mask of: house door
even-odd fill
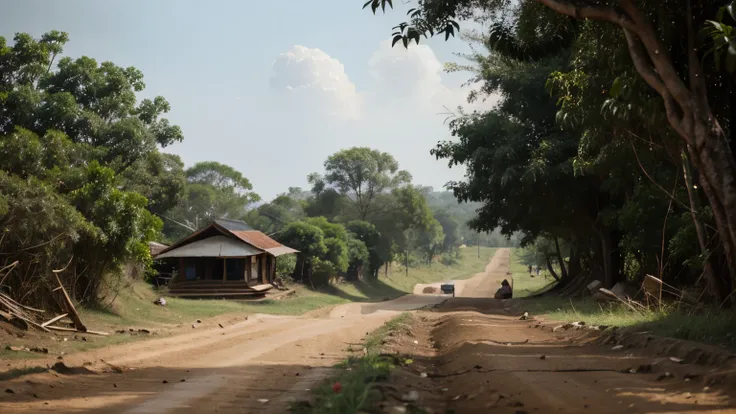
[[[259,272],[258,261],[258,257],[256,256],[251,256],[250,259],[251,270],[250,275],[249,282],[256,281],[258,280]]]

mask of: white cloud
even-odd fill
[[[288,51],[280,55],[274,62],[270,84],[273,89],[282,96],[284,103],[298,111],[304,111],[311,114],[315,112],[345,119],[357,119],[360,115],[361,100],[354,85],[349,79],[342,64],[319,49],[295,45]]]
[[[467,105],[468,88],[449,87],[443,83],[442,64],[428,45],[391,48],[390,41],[381,43],[364,68],[349,68],[349,70],[366,70],[372,75],[373,85],[361,85],[361,94],[347,75],[344,66],[335,58],[318,49],[295,46],[274,61],[271,86],[274,92],[274,107],[288,122],[274,126],[274,137],[297,134],[299,142],[290,144],[294,159],[286,160],[291,169],[281,172],[292,177],[284,179],[284,188],[297,182],[304,182],[307,173],[321,170],[322,163],[328,155],[340,149],[355,146],[367,146],[391,153],[396,157],[402,168],[413,174],[415,183],[441,188],[447,181],[462,179],[464,168],[449,169],[444,161],[436,161],[428,152],[440,141],[452,138],[445,122],[448,110],[454,111],[459,105],[471,109],[489,106],[496,101]]]

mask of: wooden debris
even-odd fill
[[[49,320],[41,324],[41,326],[45,327],[62,319],[68,315],[67,313],[64,313]]]
[[[104,336],[108,336],[109,334],[110,333],[99,331],[91,331],[93,330],[80,331],[74,328],[70,328],[53,326],[48,326],[45,328],[56,331],[69,332],[83,333]]]
[[[61,291],[63,295],[62,299],[62,308],[68,315],[73,322],[78,331],[84,332],[88,330],[84,324],[83,324],[79,315],[75,308],[58,275],[60,271],[54,270],[53,272],[59,285]]]

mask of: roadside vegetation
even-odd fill
[[[514,306],[520,311],[528,311],[531,315],[564,322],[584,321],[586,324],[610,327],[629,328],[639,331],[648,331],[661,336],[697,341],[736,349],[736,333],[732,330],[736,323],[736,313],[731,310],[717,310],[707,307],[697,307],[674,303],[666,303],[661,306],[635,311],[618,302],[599,302],[588,296],[583,298],[578,297],[568,298],[552,294],[538,296],[517,302]],[[514,297],[522,299],[547,287],[550,280],[544,281],[544,276],[531,278],[527,267],[534,249],[513,249],[510,266],[515,282],[515,286],[521,286],[521,290],[515,290]]]
[[[375,394],[370,393],[375,382],[386,381],[395,364],[395,360],[381,355],[381,348],[383,340],[390,335],[399,335],[407,331],[412,321],[413,315],[404,313],[391,320],[378,329],[367,336],[363,345],[365,350],[357,350],[358,356],[352,356],[335,367],[338,374],[325,381],[313,391],[314,403],[306,404],[294,404],[292,411],[298,414],[319,413],[332,413],[336,414],[355,413],[373,406]]]

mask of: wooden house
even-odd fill
[[[172,296],[187,297],[225,297],[230,298],[262,296],[273,287],[277,257],[287,254],[295,253],[298,251],[281,244],[259,231],[255,230],[242,221],[219,219],[208,226],[195,232],[164,249],[153,258],[158,261],[165,261],[172,264],[175,268],[174,276],[169,283],[169,292]]]

